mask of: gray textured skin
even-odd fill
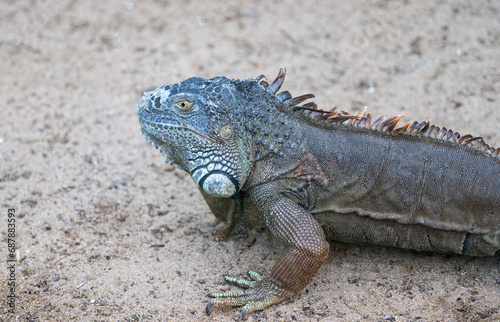
[[[264,308],[300,292],[311,280],[328,254],[327,240],[385,245],[426,251],[449,252],[473,256],[494,255],[500,248],[500,164],[499,151],[487,146],[481,150],[482,140],[467,144],[452,142],[457,139],[436,139],[437,128],[433,134],[407,130],[397,133],[391,128],[372,129],[366,117],[357,117],[358,123],[342,114],[321,119],[322,113],[296,108],[303,99],[291,97],[288,92],[277,93],[285,77],[283,69],[271,86],[257,79],[235,80],[219,77],[211,79],[191,78],[181,83],[162,87],[144,94],[139,103],[138,111],[141,128],[151,142],[162,150],[167,159],[191,174],[214,214],[228,225],[216,233],[223,239],[241,220],[251,227],[266,227],[288,247],[273,268],[270,277],[253,276],[254,281],[248,282],[228,277],[229,281],[250,289],[242,292],[213,293],[207,311],[213,306],[244,305],[243,314]]]

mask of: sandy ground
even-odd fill
[[[228,274],[243,276],[250,268],[267,274],[281,249],[268,232],[244,231],[222,243],[211,234],[218,225],[189,176],[164,162],[160,154],[140,137],[135,106],[143,91],[193,76],[247,78],[265,74],[272,79],[283,64],[289,73],[283,88],[296,95],[314,92],[319,106],[326,109],[336,105],[355,112],[367,105],[372,115],[392,116],[404,111],[406,120],[432,120],[434,124],[483,137],[489,145],[500,147],[500,6],[498,1],[411,1],[323,1],[274,1],[216,2],[210,5],[195,1],[8,1],[0,3],[0,202],[1,258],[7,257],[7,220],[9,209],[15,209],[18,254],[15,315],[8,313],[6,304],[0,308],[0,320],[25,321],[121,321],[240,320],[239,308],[218,309],[207,319],[204,310],[208,291],[229,289],[222,277]],[[426,254],[396,249],[335,243],[331,247],[331,256],[301,296],[251,316],[250,321],[330,321],[334,320],[443,321],[500,320],[500,259]],[[0,296],[7,298],[8,265],[3,260]]]

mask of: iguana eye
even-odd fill
[[[193,103],[187,100],[181,100],[176,103],[177,107],[178,107],[183,110],[186,110],[191,107]]]

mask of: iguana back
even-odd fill
[[[420,250],[458,253],[468,255],[493,255],[500,247],[500,159],[478,150],[468,144],[436,139],[425,135],[427,130],[411,134],[403,134],[336,124],[337,129],[319,136],[312,131],[306,131],[310,137],[310,152],[316,157],[328,180],[327,186],[321,187],[316,204],[308,210],[325,226],[327,238],[350,242],[359,242],[393,246]]]

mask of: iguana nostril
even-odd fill
[[[138,104],[138,108],[141,110],[144,110],[148,105],[149,100],[146,98],[144,98],[140,100]]]

